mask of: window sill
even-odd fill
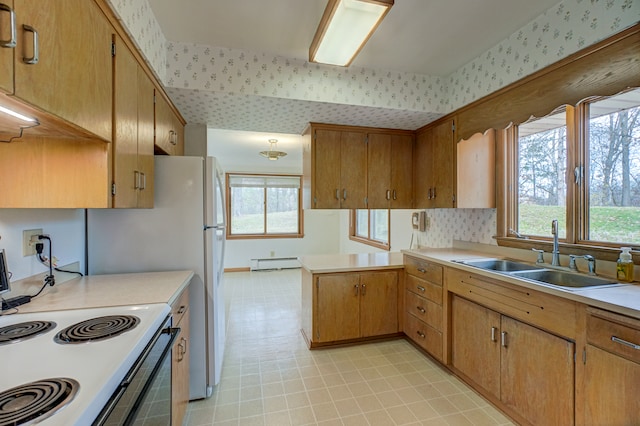
[[[349,239],[356,242],[374,247],[387,251],[391,250],[390,249],[390,245],[377,241],[364,238],[355,236],[349,236]]]
[[[600,260],[615,262],[619,258],[620,251],[620,247],[609,247],[579,244],[569,244],[560,242],[559,247],[560,253],[566,255],[570,254],[581,255],[591,255]],[[550,240],[528,239],[509,237],[493,237],[496,239],[498,246],[522,249],[529,250],[534,249],[543,250],[548,253],[552,251],[554,243]],[[634,263],[638,264],[640,261],[640,252],[636,251],[632,252]]]
[[[288,238],[292,239],[299,238],[303,238],[305,234],[245,234],[241,235],[227,234],[226,237],[227,240],[235,240],[258,239],[281,239]]]

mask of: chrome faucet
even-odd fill
[[[569,268],[574,271],[579,272],[576,263],[576,258],[583,258],[588,261],[588,274],[596,276],[596,259],[591,255],[573,255],[569,254],[570,259]]]
[[[552,262],[552,266],[560,266],[559,256],[560,252],[559,253],[558,232],[558,219],[552,220],[552,225],[551,232],[553,236],[553,241]]]

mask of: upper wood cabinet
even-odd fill
[[[113,183],[112,192],[114,208],[153,208],[154,136],[154,99],[155,89],[153,83],[140,67],[134,56],[119,36],[115,36],[114,75],[115,80],[114,101],[114,139],[112,148],[113,162]]]
[[[413,134],[369,133],[367,138],[368,152],[367,169],[368,183],[367,188],[368,208],[373,209],[402,208],[412,208],[413,194],[413,177],[412,172]]]
[[[178,155],[183,155],[184,151],[184,124],[176,114],[168,100],[157,93],[155,101],[155,146],[157,154]]]
[[[13,89],[13,52],[15,40],[12,36],[11,24],[15,15],[13,8],[13,0],[1,0],[0,3],[0,91],[7,93],[12,93]]]
[[[455,177],[454,124],[454,119],[440,122],[417,133],[413,167],[414,171],[414,190],[415,208],[448,208],[455,207],[454,189],[455,185]]]
[[[113,30],[105,16],[95,2],[83,0],[13,0],[17,33],[17,44],[14,50],[14,87],[7,92],[38,109],[54,115],[106,141],[112,141],[112,62],[111,47]]]
[[[333,209],[339,208],[350,209],[367,209],[366,199],[367,157],[366,132],[342,130],[338,127],[328,128],[311,128],[310,130],[310,138],[303,151],[304,179],[310,187],[310,198],[304,208]]]
[[[466,140],[460,140],[456,145],[456,168],[457,172],[456,187],[456,207],[461,208],[495,208],[496,204],[495,179],[496,150],[495,139],[495,130],[491,129],[483,134],[477,134]]]

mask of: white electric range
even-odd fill
[[[31,422],[49,426],[90,425],[100,413],[120,385],[123,379],[165,322],[170,312],[169,305],[161,303],[135,306],[123,306],[5,315],[0,316],[0,424],[18,424],[10,417],[16,412],[25,410],[24,406],[50,398],[47,393],[66,393],[58,397],[62,403],[62,407],[54,408],[46,414],[28,414],[39,416]],[[110,327],[118,331],[106,338],[78,343],[63,343],[78,336],[82,342],[84,334]],[[48,329],[40,334],[10,342],[5,341],[18,330],[20,335],[42,327]],[[57,335],[61,330],[91,320],[82,327],[68,332],[59,339]],[[7,395],[7,391],[16,388],[20,389],[17,394]],[[49,379],[64,379],[51,383]],[[121,323],[129,321],[128,326]]]

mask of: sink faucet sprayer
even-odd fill
[[[553,236],[553,241],[552,262],[552,266],[560,266],[559,257],[560,251],[559,253],[558,232],[558,219],[552,220],[552,225],[551,232]]]

